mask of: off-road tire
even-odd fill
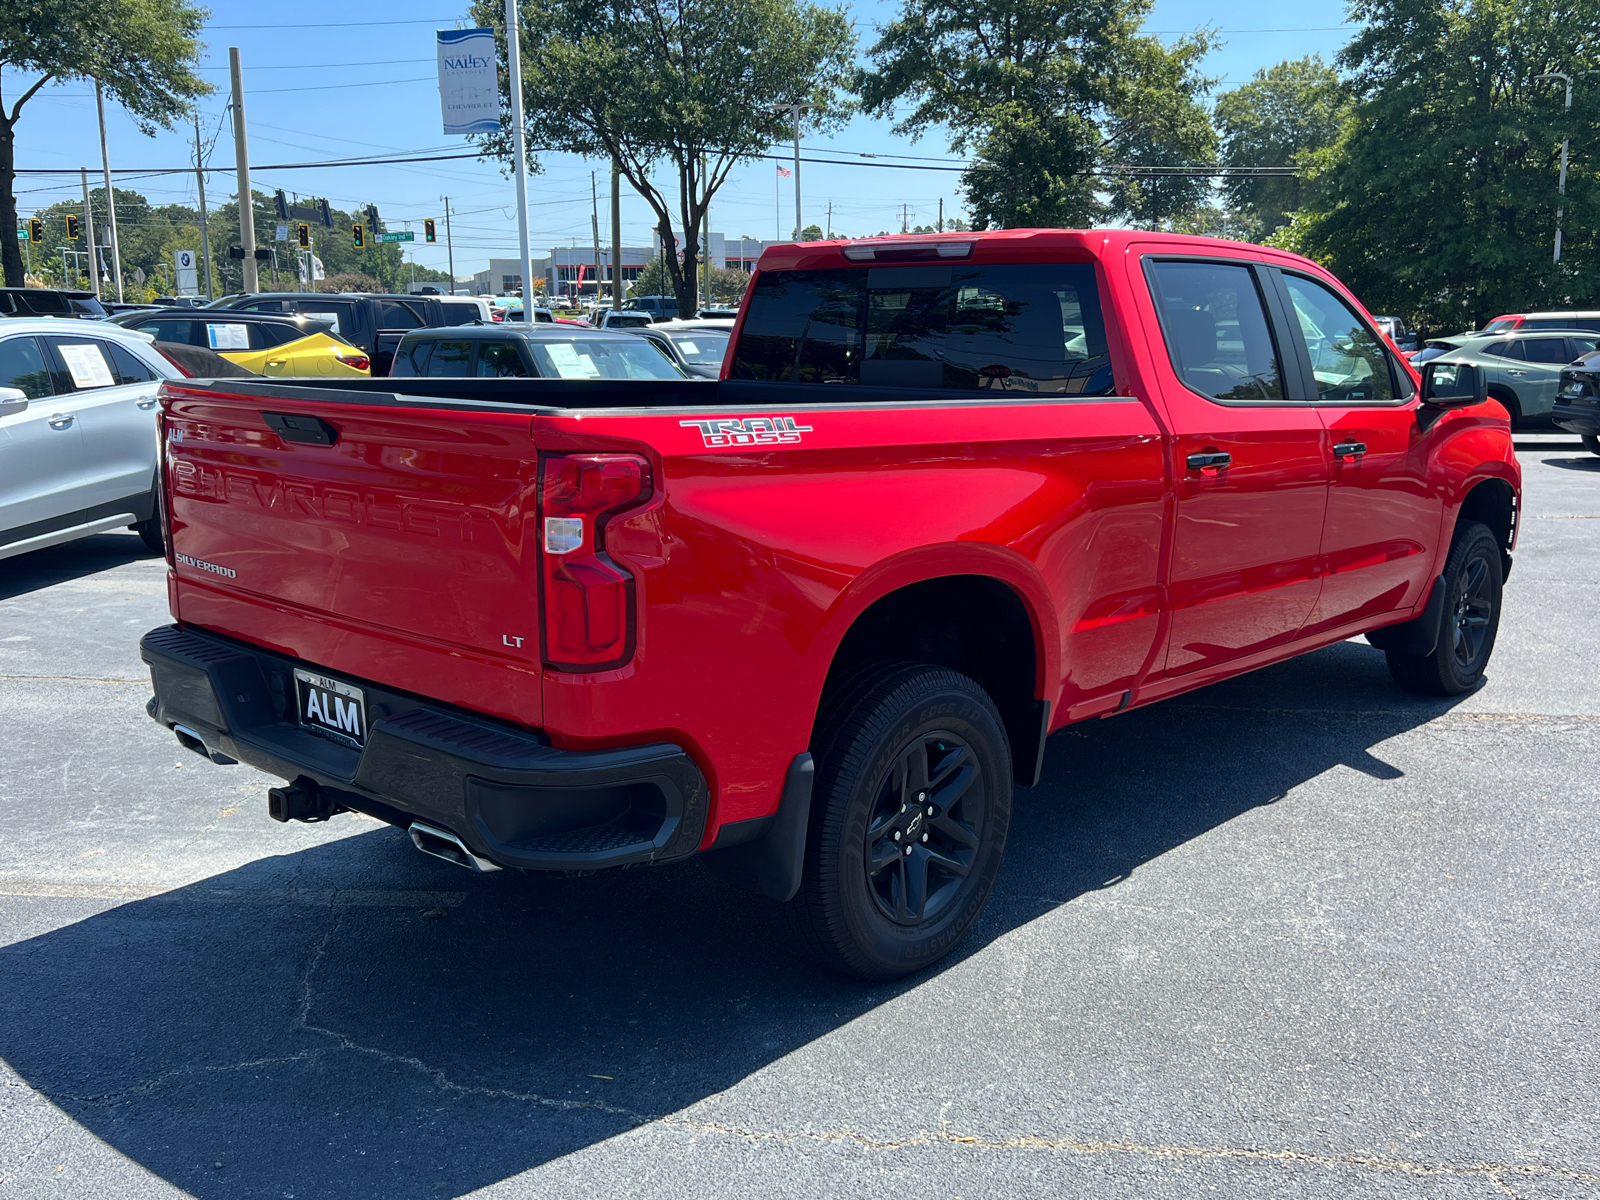
[[[1444,574],[1444,607],[1439,635],[1434,651],[1429,655],[1409,654],[1393,650],[1385,651],[1390,675],[1401,688],[1421,694],[1447,697],[1465,694],[1478,686],[1494,648],[1502,606],[1503,564],[1501,547],[1490,528],[1476,521],[1463,521],[1457,526]]]
[[[812,752],[817,764],[802,888],[785,906],[786,921],[803,947],[822,964],[869,981],[886,981],[917,971],[949,952],[980,915],[1000,867],[1010,820],[1013,784],[1009,742],[992,699],[973,679],[947,668],[917,663],[894,663],[867,669],[841,686],[820,714]],[[926,770],[933,784],[919,787],[918,770]]]

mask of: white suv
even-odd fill
[[[0,559],[125,526],[133,528],[153,551],[162,549],[156,486],[156,439],[157,391],[163,379],[183,377],[153,346],[151,336],[100,323],[71,323],[43,318],[21,318],[0,322]]]

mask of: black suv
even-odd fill
[[[320,314],[332,318],[332,332],[369,354],[373,376],[388,375],[396,347],[407,332],[417,329],[470,324],[480,319],[481,310],[477,303],[445,297],[351,293],[324,294],[291,292],[229,295],[210,306],[246,312]]]
[[[1586,355],[1561,371],[1551,416],[1556,427],[1579,435],[1585,448],[1592,453],[1600,455],[1600,351]]]
[[[53,317],[103,319],[110,314],[92,292],[74,290],[0,287],[0,317]]]

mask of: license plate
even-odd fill
[[[335,679],[296,668],[295,675],[300,723],[314,732],[340,742],[358,747],[364,744],[366,725],[364,692],[360,689]]]

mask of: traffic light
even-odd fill
[[[435,219],[429,218],[424,220],[424,232],[425,242],[430,243],[436,243],[436,228]]]
[[[28,221],[29,240],[36,244],[42,243],[44,239],[44,228],[43,221],[38,218],[33,218]]]
[[[275,191],[275,208],[277,216],[280,220],[287,220],[289,215],[287,200],[284,192],[281,188]]]
[[[65,219],[66,225],[66,235],[69,240],[75,241],[79,239],[79,217],[75,214],[68,214]]]
[[[365,209],[366,223],[371,232],[376,233],[384,232],[381,224],[377,207],[373,204],[368,204]]]
[[[297,224],[297,243],[300,249],[311,249],[311,235],[309,223],[302,222]]]
[[[359,249],[363,248],[365,244],[363,224],[358,222],[352,224],[352,235],[354,248]]]
[[[331,209],[328,200],[324,198],[317,201],[317,209],[321,223],[326,228],[331,230],[334,226],[333,220],[331,214]]]

